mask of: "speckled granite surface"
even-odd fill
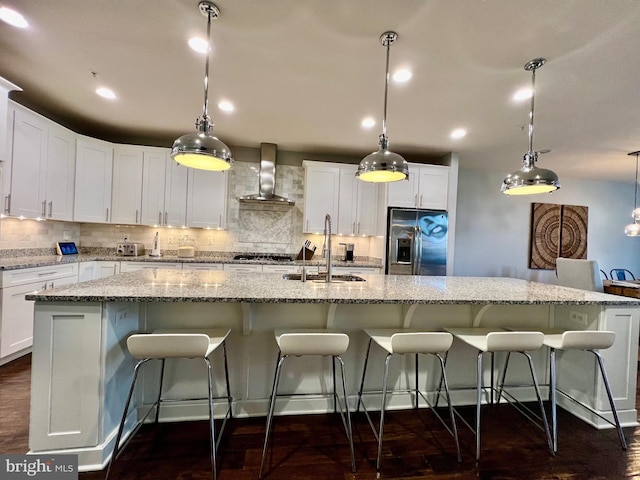
[[[103,279],[86,282],[27,295],[27,300],[74,302],[115,301],[126,302],[228,302],[273,303],[411,304],[421,303],[450,304],[573,304],[640,305],[640,300],[509,278],[469,277],[430,277],[365,275],[366,282],[321,283],[286,280],[279,274],[253,274],[218,271],[180,271],[164,269],[153,269],[127,273]]]
[[[140,256],[135,257],[127,256],[118,256],[113,253],[113,248],[111,252],[83,253],[76,255],[62,256],[51,255],[16,256],[0,258],[0,270],[11,270],[34,267],[47,266],[85,261],[125,261],[148,262],[171,262],[194,263],[222,263],[245,264],[298,265],[302,265],[302,261],[275,261],[262,259],[258,260],[233,260],[233,254],[205,255],[192,258],[180,258],[175,255],[164,255],[160,257]],[[345,262],[337,260],[332,261],[333,266],[361,267],[382,268],[381,260],[365,258],[352,262]],[[306,265],[314,266],[326,264],[323,259],[307,261]]]

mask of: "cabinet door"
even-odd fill
[[[418,169],[414,166],[410,164],[409,171],[409,176],[408,180],[397,181],[389,183],[388,190],[388,206],[398,207],[413,208],[418,207],[418,194],[419,174]]]
[[[17,352],[21,350],[32,346],[33,338],[33,330],[34,302],[24,300],[26,295],[45,288],[45,281],[41,282],[6,288],[2,289],[2,317],[0,331],[0,358]]]
[[[219,263],[183,263],[182,267],[184,271],[185,270],[194,270],[215,271],[223,271],[223,264]]]
[[[47,155],[46,180],[46,215],[49,219],[69,221],[73,220],[74,187],[76,154],[76,135],[72,132],[61,127],[51,124],[49,129]]]
[[[112,190],[111,223],[134,224],[139,224],[142,205],[143,157],[143,151],[134,147],[129,148],[125,147],[116,147],[114,150],[113,161],[113,177]]]
[[[262,272],[262,265],[246,264],[224,264],[224,270],[227,271],[245,273],[251,273]]]
[[[9,214],[13,216],[23,216],[29,218],[44,218],[45,214],[44,210],[46,179],[47,124],[45,120],[30,112],[16,108],[14,114],[13,147],[9,210]]]
[[[77,140],[74,216],[74,221],[82,222],[109,223],[110,214],[113,147],[108,143],[86,138]]]
[[[97,261],[87,261],[85,262],[80,262],[78,272],[78,281],[81,282],[90,281],[96,279],[96,275]]]
[[[339,188],[338,211],[337,224],[334,233],[345,235],[352,235],[357,232],[357,221],[358,182],[362,182],[354,176],[355,169],[341,168],[339,175]]]
[[[358,181],[358,189],[356,219],[356,234],[370,236],[376,235],[377,219],[378,185],[374,183]]]
[[[164,224],[165,182],[165,171],[168,166],[167,161],[167,150],[145,150],[143,154],[142,197],[142,205],[141,224],[155,226]]]
[[[339,168],[310,162],[305,165],[304,204],[304,210],[303,231],[306,233],[321,233],[324,231],[325,217],[327,213],[331,216],[335,229],[338,219],[339,179]]]
[[[207,171],[203,170],[189,169],[188,173],[187,216],[187,227],[215,228],[225,228],[226,224],[227,184],[228,175],[224,172]]]
[[[120,272],[120,261],[96,261],[96,267],[95,278],[98,279],[109,277],[116,275]]]
[[[419,180],[418,205],[421,208],[443,210],[447,210],[448,188],[449,168],[444,166],[425,165],[420,167]]]
[[[165,192],[164,203],[163,224],[167,226],[181,227],[186,225],[187,196],[188,176],[189,168],[182,166],[170,158],[167,158],[166,162],[165,179]]]

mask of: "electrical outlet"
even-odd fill
[[[576,323],[580,323],[584,325],[587,325],[588,321],[588,314],[584,313],[572,311],[570,313],[570,318],[571,322]]]
[[[123,238],[123,242],[127,243],[128,241],[129,240],[127,235],[124,235]]]

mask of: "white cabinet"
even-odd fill
[[[369,267],[336,267],[334,266],[332,270],[334,274],[349,274],[353,275],[364,274],[382,274],[381,268]]]
[[[337,227],[333,233],[344,235],[376,235],[377,195],[378,184],[359,180],[354,176],[358,166],[340,166],[339,179],[339,194]]]
[[[388,193],[388,206],[414,208],[420,208],[440,210],[447,210],[448,201],[449,166],[431,165],[409,164],[409,180],[390,183]]]
[[[224,271],[241,272],[247,272],[254,273],[263,271],[263,266],[259,264],[224,264]]]
[[[113,152],[113,147],[109,143],[85,137],[80,137],[77,142],[74,214],[74,221],[81,222],[108,223],[110,218]]]
[[[217,271],[223,271],[223,264],[219,263],[183,263],[182,270],[194,270]]]
[[[10,128],[11,122],[9,118],[9,99],[8,101],[9,92],[14,90],[21,91],[22,89],[16,85],[1,77],[0,78],[0,162],[10,160],[10,152],[8,147],[10,144]]]
[[[111,222],[121,224],[141,224],[143,173],[143,151],[141,147],[117,145],[113,152],[113,171],[111,195]]]
[[[116,275],[120,272],[120,261],[88,261],[86,262],[80,262],[79,266],[78,281],[81,282],[104,278]]]
[[[301,267],[297,265],[262,265],[262,273],[280,273],[284,274],[291,273],[300,273]]]
[[[192,169],[188,169],[187,207],[186,212],[186,225],[189,227],[212,228],[217,228],[222,229],[226,227],[226,214],[228,179],[228,174],[224,172],[220,172]]]
[[[319,162],[304,161],[303,165],[305,169],[304,190],[304,199],[303,232],[308,233],[321,233],[324,231],[325,219],[326,214],[330,215],[333,223],[332,228],[334,228],[338,219],[338,209],[339,191],[340,169],[334,164]]]
[[[33,337],[33,328],[34,306],[33,302],[25,300],[25,296],[36,291],[49,289],[78,282],[78,264],[68,264],[48,267],[39,267],[8,271],[2,272],[2,288],[0,316],[0,365],[5,360],[15,359],[16,354],[32,345]]]
[[[142,216],[141,223],[145,225],[160,226],[158,225],[182,227],[186,225],[187,183],[188,168],[181,166],[169,157],[169,149],[157,148],[145,148],[143,154],[142,201]]]
[[[126,261],[122,261],[120,265],[120,273],[124,273],[136,271],[146,269],[171,269],[182,270],[182,263],[178,262],[146,262]]]
[[[75,166],[76,146],[75,134],[16,104],[13,108],[11,171],[10,191],[5,202],[5,213],[14,216],[20,216],[28,218],[45,218],[59,220],[72,220],[74,171]]]

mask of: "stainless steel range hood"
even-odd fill
[[[244,203],[261,203],[285,205],[294,205],[295,201],[275,194],[275,169],[277,149],[277,145],[269,143],[261,143],[260,150],[259,193],[251,195],[242,196],[238,198],[239,202]]]

